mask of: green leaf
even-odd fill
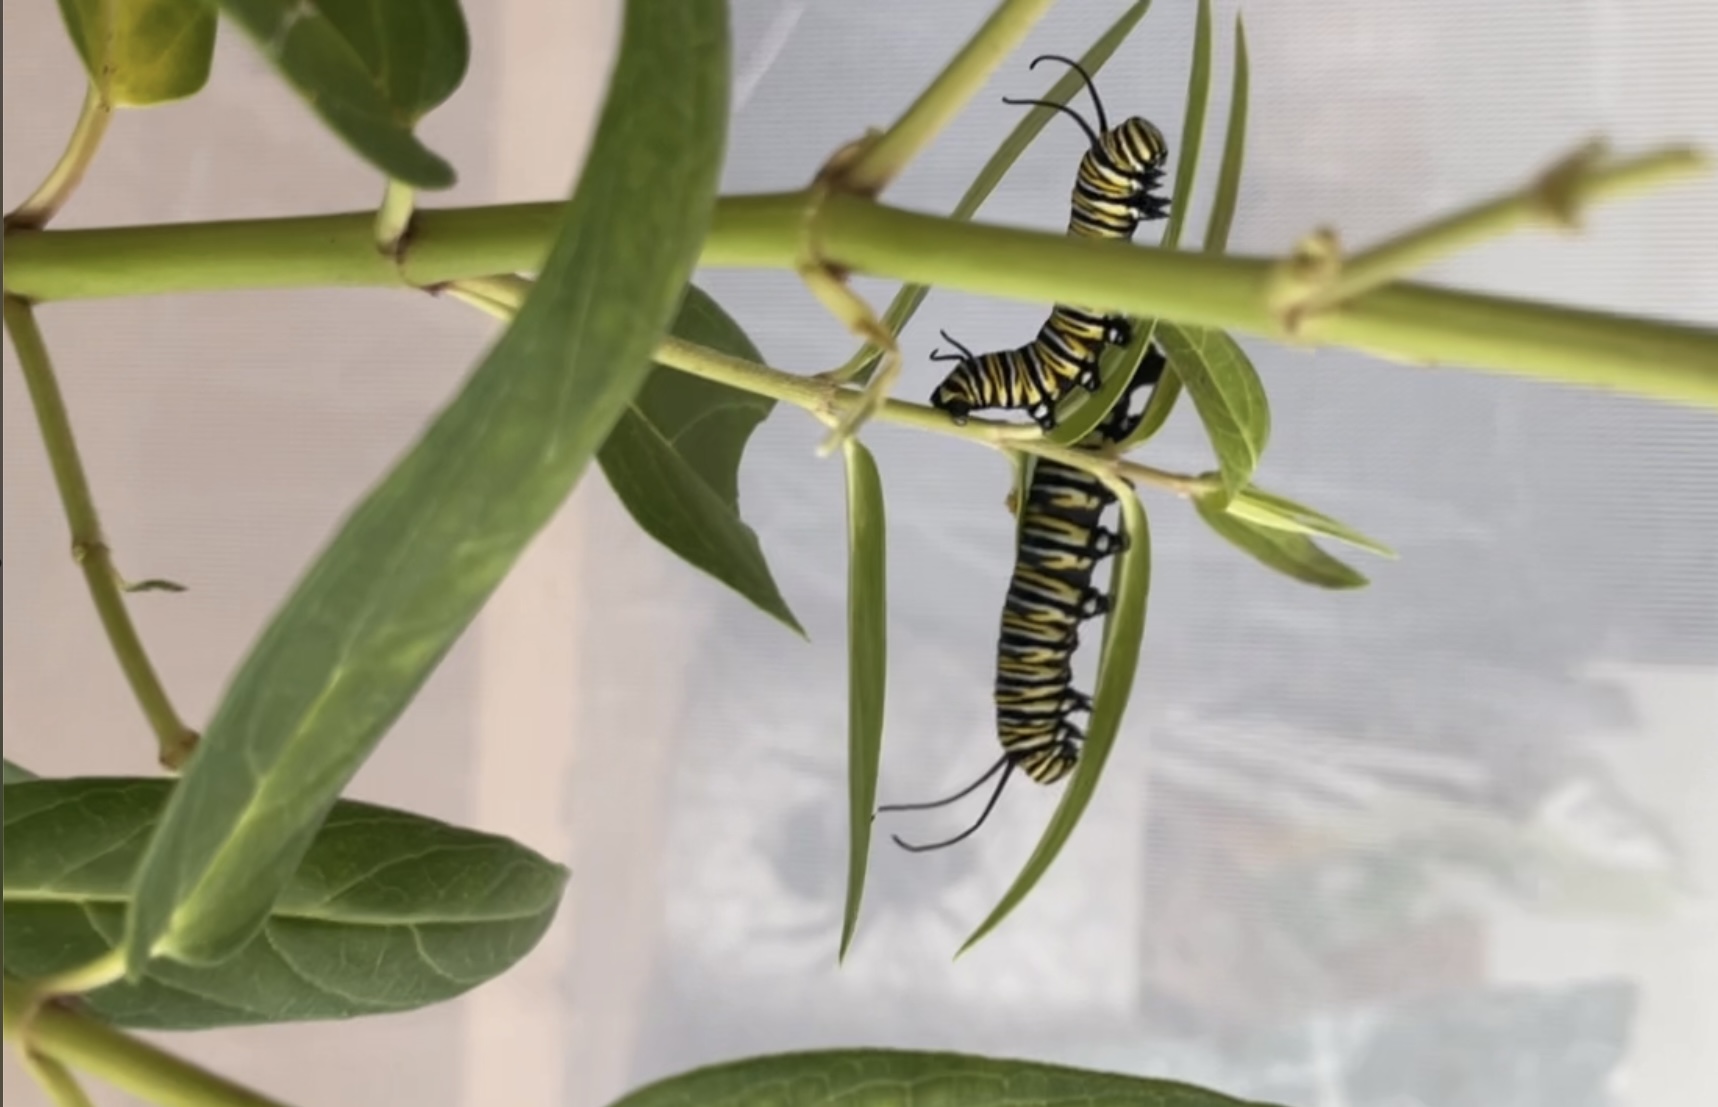
[[[712,1065],[651,1084],[616,1101],[613,1107],[701,1107],[715,1104],[781,1107],[987,1107],[1266,1107],[1179,1082],[1103,1073],[1062,1066],[950,1053],[873,1049],[850,1049],[781,1054]]]
[[[1171,366],[1167,366],[1148,399],[1139,424],[1120,446],[1120,451],[1124,453],[1149,439],[1159,432],[1173,411],[1176,403],[1183,390],[1183,385]]]
[[[1229,515],[1267,528],[1328,537],[1393,561],[1398,556],[1391,548],[1316,510],[1289,499],[1252,486],[1243,490],[1229,502],[1227,509]]]
[[[1045,435],[1049,441],[1064,445],[1078,444],[1087,438],[1128,391],[1140,362],[1146,355],[1154,339],[1156,328],[1156,320],[1141,317],[1133,319],[1134,335],[1127,347],[1107,346],[1100,357],[1100,390],[1094,393],[1077,390],[1058,409],[1058,425]]]
[[[218,0],[223,11],[244,29],[265,55],[333,131],[355,151],[394,180],[422,189],[444,189],[456,182],[451,165],[420,142],[413,132],[414,123],[453,92],[465,75],[470,45],[458,0]]]
[[[123,950],[133,977],[156,955],[206,965],[234,953],[259,928],[334,799],[408,704],[526,547],[560,507],[640,386],[693,267],[713,204],[727,118],[727,17],[721,0],[629,0],[617,64],[589,158],[556,240],[516,319],[421,438],[358,505],[267,627],[234,677],[164,814],[142,865]]]
[[[857,925],[867,867],[881,753],[886,686],[887,631],[886,538],[884,502],[879,473],[871,453],[855,438],[843,441],[846,464],[849,542],[848,632],[849,650],[849,766],[850,844],[846,901],[839,954],[844,959]]]
[[[1194,503],[1199,516],[1216,532],[1238,548],[1263,564],[1302,582],[1329,589],[1352,589],[1366,586],[1369,582],[1364,575],[1324,551],[1304,534],[1257,524],[1228,513],[1216,496],[1195,496]]]
[[[555,917],[568,871],[508,839],[377,806],[341,800],[336,803],[260,931],[230,959],[212,968],[156,962],[141,982],[112,984],[84,997],[96,1013],[120,1025],[152,1029],[180,1029],[351,1016],[413,1009],[451,998],[505,971],[532,949]],[[8,971],[31,978],[72,969],[111,951],[121,940],[132,878],[174,782],[163,778],[71,778],[6,785],[4,793],[4,960]]]
[[[69,34],[89,76],[108,104],[117,107],[142,107],[186,98],[201,90],[209,77],[216,34],[216,14],[205,0],[60,0],[59,6]]]
[[[1190,68],[1186,107],[1181,135],[1181,146],[1168,221],[1162,239],[1163,248],[1178,248],[1196,175],[1209,97],[1211,62],[1211,13],[1209,0],[1200,0],[1196,18],[1193,56]]]
[[[993,153],[949,216],[958,221],[970,220],[1023,153],[1056,114],[1051,108],[1031,107]],[[1099,72],[1150,9],[1150,0],[1139,0],[1127,8],[1078,60],[1095,81]],[[890,334],[899,335],[919,308],[928,292],[928,285],[904,285],[893,298],[882,319],[883,326]],[[868,381],[880,357],[881,351],[868,343],[842,368],[841,378]],[[1040,99],[1063,105],[1084,89],[1078,74],[1070,70],[1057,80]]]
[[[599,452],[599,460],[612,488],[642,529],[682,559],[720,581],[798,633],[805,633],[780,594],[754,531],[741,518],[738,505],[738,468],[751,434],[773,409],[774,400],[656,365]],[[757,363],[764,359],[742,329],[713,299],[690,284],[669,332],[680,338]]]
[[[3,783],[7,784],[38,779],[37,775],[7,759],[3,763],[4,772]]]
[[[1090,719],[1079,762],[1038,845],[996,907],[963,944],[962,954],[999,925],[1025,898],[1047,872],[1071,836],[1093,795],[1122,721],[1133,689],[1145,626],[1151,570],[1151,544],[1147,517],[1136,494],[1120,496],[1123,529],[1130,543],[1113,565],[1110,591],[1113,607],[1106,618]]]
[[[1225,489],[1231,497],[1249,484],[1267,444],[1270,431],[1270,412],[1263,386],[1247,354],[1222,330],[1178,325],[1164,321],[1157,326],[1157,340],[1171,366],[1193,400],[1215,452]]]
[[[1249,63],[1242,17],[1237,12],[1235,28],[1235,66],[1232,84],[1230,114],[1218,186],[1209,217],[1204,244],[1205,252],[1222,253],[1226,250],[1240,191],[1247,120],[1249,92]]]

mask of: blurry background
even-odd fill
[[[821,428],[789,409],[760,428],[742,474],[742,500],[809,646],[659,549],[630,523],[595,469],[352,787],[353,795],[516,836],[575,869],[555,930],[507,977],[449,1006],[364,1022],[170,1036],[171,1045],[298,1104],[594,1106],[655,1077],[752,1052],[862,1044],[961,1049],[1179,1077],[1298,1107],[1694,1107],[1718,1088],[1718,807],[1718,419],[1707,413],[1455,371],[1427,371],[1246,341],[1270,387],[1276,432],[1259,480],[1394,544],[1399,563],[1363,562],[1371,589],[1328,595],[1273,575],[1217,540],[1177,501],[1151,496],[1157,561],[1144,666],[1122,738],[1086,823],[1048,880],[1000,931],[956,963],[950,957],[1030,852],[1057,794],[1017,783],[983,832],[954,851],[909,857],[879,837],[856,948],[836,967],[845,843],[844,528],[840,463],[811,457]],[[492,323],[454,303],[384,292],[312,291],[61,304],[40,313],[121,571],[184,581],[188,594],[136,596],[132,609],[178,706],[193,726],[208,715],[234,663],[350,504],[407,444],[494,336]],[[1324,221],[1355,246],[1516,184],[1596,131],[1626,150],[1678,139],[1718,149],[1718,9],[1696,0],[1651,5],[1320,0],[1248,7],[1253,118],[1235,250],[1275,254]],[[891,665],[883,799],[942,795],[992,760],[991,655],[1012,554],[1006,463],[965,443],[878,426],[867,430],[890,498]],[[986,15],[990,2],[735,0],[735,102],[725,192],[797,188],[841,142],[891,120]],[[277,215],[372,206],[381,189],[235,34],[224,34],[210,88],[188,103],[120,116],[62,226]],[[77,572],[25,392],[8,349],[4,387],[5,741],[7,756],[43,774],[154,771],[151,740],[108,653]],[[562,196],[580,159],[613,52],[615,5],[511,0],[468,6],[475,57],[466,87],[424,127],[462,172],[449,204]],[[1578,239],[1529,234],[1462,256],[1430,277],[1471,287],[1718,324],[1718,182],[1601,209]],[[57,157],[81,99],[81,74],[52,4],[4,8],[4,203],[21,201]],[[1036,52],[1080,53],[1125,4],[1069,0],[888,196],[906,207],[946,211],[1017,117],[999,95],[1038,95],[1054,74],[1025,71]],[[788,274],[711,272],[700,277],[778,366],[807,373],[840,364],[854,345]],[[1144,113],[1178,143],[1194,4],[1162,0],[1098,80],[1112,116]],[[939,379],[924,358],[943,326],[977,349],[1026,341],[1039,308],[935,292],[904,338],[911,398]],[[1025,156],[980,218],[1060,228],[1081,139],[1060,121]],[[1207,469],[1209,450],[1186,404],[1147,458],[1166,468]],[[1233,3],[1220,2],[1208,167],[1226,110]],[[955,829],[965,809],[878,823],[923,838]],[[5,1095],[41,1101],[9,1057]],[[880,308],[892,287],[860,282]]]

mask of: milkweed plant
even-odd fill
[[[1039,845],[966,945],[1000,925],[1061,853],[1096,787],[1135,680],[1151,580],[1147,504],[1184,499],[1211,530],[1269,568],[1327,590],[1366,584],[1327,544],[1390,557],[1389,549],[1330,516],[1252,483],[1271,430],[1266,390],[1233,333],[1292,345],[1352,347],[1387,361],[1472,367],[1718,409],[1718,333],[1709,328],[1415,284],[1411,273],[1455,251],[1534,224],[1573,227],[1587,206],[1703,172],[1700,153],[1675,147],[1622,159],[1595,142],[1531,176],[1523,186],[1350,253],[1329,230],[1313,230],[1284,257],[1240,257],[1225,250],[1242,183],[1249,71],[1242,23],[1232,29],[1233,92],[1201,243],[1183,247],[1183,219],[1199,165],[1215,38],[1208,1],[1201,0],[1168,209],[1157,243],[1002,227],[972,218],[1011,164],[1143,19],[1149,4],[1134,3],[1033,102],[950,214],[909,211],[886,202],[887,188],[1016,51],[1050,0],[1005,0],[888,127],[830,139],[827,164],[800,190],[718,196],[729,92],[729,19],[724,0],[625,0],[620,44],[589,155],[566,201],[455,208],[419,206],[420,195],[453,185],[455,170],[414,132],[462,83],[470,49],[459,0],[133,0],[125,5],[61,0],[68,32],[91,79],[65,155],[5,222],[4,316],[66,514],[75,562],[170,776],[43,779],[7,761],[4,788],[4,1036],[58,1104],[84,1104],[87,1074],[157,1104],[276,1104],[131,1032],[345,1018],[441,1003],[509,969],[544,935],[568,882],[565,868],[520,842],[342,798],[341,792],[595,458],[638,524],[670,550],[790,626],[798,627],[736,502],[733,479],[753,427],[783,404],[829,428],[820,453],[846,468],[849,527],[850,843],[844,924],[830,955],[844,955],[859,922],[882,739],[886,639],[884,494],[863,431],[888,422],[1002,451],[1019,463],[1018,514],[1036,464],[1072,469],[1121,507],[1084,746]],[[179,716],[128,614],[129,594],[173,584],[122,580],[106,543],[38,317],[62,301],[222,289],[388,287],[478,308],[501,320],[494,343],[394,466],[361,497],[250,647],[200,731]],[[238,221],[54,230],[116,112],[185,99],[202,89],[220,25],[243,33],[380,182],[377,210]],[[1057,405],[1052,429],[1004,418],[964,418],[897,395],[900,335],[932,285],[1042,306],[1068,303],[1125,323],[1092,348],[1102,370]],[[872,1103],[1086,1100],[1208,1107],[1240,1101],[1188,1085],[969,1055],[859,1049],[762,1056],[683,1074],[629,1095],[629,1105],[747,1100],[754,1089],[783,1105],[863,1092]],[[835,369],[767,366],[739,323],[690,280],[696,267],[792,268],[861,345]],[[1136,459],[1184,393],[1210,437],[1211,472],[1173,473]],[[713,438],[614,432],[629,423],[662,429],[717,404],[750,411]],[[1094,434],[1151,355],[1157,384],[1120,441]],[[880,316],[848,284],[854,273],[902,282]]]

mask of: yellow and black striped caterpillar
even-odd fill
[[[957,363],[931,396],[931,404],[962,424],[972,411],[990,408],[1026,411],[1045,431],[1055,428],[1055,406],[1076,384],[1095,392],[1099,386],[1098,362],[1106,344],[1126,345],[1132,338],[1126,319],[1070,305],[1056,305],[1031,344],[1010,350],[978,355],[943,334],[956,353],[932,352],[931,360]],[[1131,117],[1112,129],[1099,96],[1087,72],[1075,61],[1056,55],[1042,55],[1030,64],[1050,59],[1067,65],[1080,75],[1092,99],[1099,123],[1096,130],[1075,110],[1049,101],[1004,99],[1009,104],[1043,106],[1066,114],[1078,123],[1089,139],[1089,148],[1081,159],[1072,196],[1068,233],[1081,237],[1131,239],[1140,222],[1164,218],[1168,203],[1156,194],[1168,148],[1160,131],[1145,118]]]
[[[878,811],[920,810],[944,806],[964,798],[1000,772],[1002,776],[979,818],[966,830],[952,838],[926,845],[912,845],[895,836],[896,844],[915,852],[952,846],[976,831],[987,819],[1015,768],[1041,784],[1056,783],[1077,765],[1084,734],[1068,717],[1090,709],[1090,698],[1072,687],[1072,658],[1078,646],[1080,623],[1108,612],[1109,597],[1091,585],[1096,563],[1127,548],[1127,535],[1101,526],[1102,513],[1115,499],[1106,486],[1088,471],[1038,458],[1022,505],[1016,563],[1004,606],[998,650],[995,698],[1001,757],[983,776],[956,794],[934,802],[883,806]],[[1162,352],[1152,345],[1136,369],[1127,392],[1095,430],[1078,444],[1088,449],[1121,442],[1137,427],[1144,411],[1133,411],[1134,396],[1159,381],[1166,362]]]

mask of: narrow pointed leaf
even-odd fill
[[[599,459],[609,483],[640,527],[686,562],[715,578],[796,632],[804,633],[779,591],[754,530],[743,521],[739,510],[738,471],[749,438],[775,406],[771,399],[656,365],[600,450]],[[694,285],[689,285],[670,332],[681,339],[755,362],[764,360],[742,329],[714,300]]]
[[[1144,634],[1151,570],[1151,544],[1147,516],[1137,496],[1131,493],[1119,497],[1123,528],[1130,540],[1129,548],[1116,559],[1111,580],[1112,607],[1105,623],[1090,721],[1078,765],[1038,845],[999,903],[960,948],[963,953],[998,926],[1025,898],[1047,872],[1071,836],[1095,792],[1131,696]]]
[[[1267,1107],[1180,1082],[1122,1075],[1030,1062],[948,1053],[877,1049],[847,1049],[770,1055],[709,1066],[653,1083],[616,1101],[613,1107],[699,1107],[718,1104],[778,1107],[1128,1107]]]
[[[209,77],[216,34],[216,13],[206,0],[60,0],[59,5],[69,34],[89,76],[109,104],[116,107],[142,107],[186,98],[201,90]]]
[[[203,965],[231,955],[257,931],[334,800],[528,545],[559,508],[645,379],[652,351],[681,298],[710,215],[725,131],[727,79],[726,7],[718,0],[630,0],[626,7],[619,56],[586,167],[543,268],[514,321],[419,440],[357,506],[270,623],[237,671],[161,819],[142,865],[123,950],[133,978],[154,955]]]
[[[1221,330],[1175,324],[1160,321],[1156,334],[1158,342],[1195,405],[1212,444],[1226,491],[1231,497],[1249,484],[1270,438],[1270,414],[1265,391],[1251,360],[1237,343]]]
[[[7,784],[38,779],[35,774],[7,759],[3,761],[3,783]]]
[[[1264,527],[1332,538],[1381,557],[1394,560],[1398,556],[1391,548],[1316,510],[1289,499],[1252,486],[1243,490],[1228,504],[1227,511],[1229,515]]]
[[[1012,131],[990,157],[949,216],[956,220],[970,220],[1010,169],[1057,113],[1041,106],[1028,109]],[[1151,0],[1139,0],[1127,8],[1078,60],[1095,81],[1098,74],[1148,11]],[[904,285],[893,298],[882,319],[884,330],[899,336],[918,309],[928,292],[928,285]],[[1078,75],[1071,70],[1060,77],[1040,99],[1063,105],[1084,89]],[[880,357],[880,351],[867,343],[843,369],[861,383],[869,379]]]
[[[464,77],[469,55],[468,32],[457,0],[219,0],[220,8],[250,36],[258,48],[332,130],[354,150],[389,177],[416,188],[443,189],[456,181],[452,166],[417,139],[412,125],[454,91]]]
[[[1190,67],[1187,97],[1171,207],[1162,242],[1164,248],[1178,248],[1196,176],[1209,97],[1211,65],[1211,19],[1210,0],[1200,0],[1196,17],[1193,55]]]
[[[337,1018],[414,1009],[454,997],[510,968],[536,944],[555,916],[568,871],[511,840],[368,804],[340,800],[332,810],[257,936],[221,965],[203,968],[156,961],[141,982],[109,985],[83,997],[96,1014],[123,1026],[153,1029],[189,1029],[254,1023]],[[175,782],[161,778],[71,778],[9,785],[5,788],[4,958],[7,971],[30,978],[66,971],[109,953],[121,939],[132,877]]]
[[[1325,552],[1305,534],[1257,524],[1229,513],[1215,496],[1200,496],[1193,501],[1198,514],[1215,532],[1264,565],[1304,583],[1335,590],[1359,588],[1370,583],[1363,574]]]
[[[1120,450],[1124,453],[1155,436],[1166,423],[1183,391],[1183,386],[1172,366],[1167,366],[1148,400],[1139,424],[1120,446]]]
[[[1156,324],[1152,319],[1136,318],[1132,321],[1135,328],[1133,340],[1125,347],[1107,347],[1101,356],[1100,365],[1101,388],[1094,394],[1079,389],[1059,407],[1057,426],[1045,435],[1049,441],[1064,445],[1082,442],[1102,421],[1127,392],[1137,370],[1155,338]]]
[[[849,654],[849,758],[850,844],[846,899],[839,955],[844,958],[856,929],[866,875],[880,761],[885,703],[887,642],[886,535],[883,493],[879,474],[870,452],[854,438],[845,441],[849,543],[848,635]]]
[[[1217,190],[1208,221],[1204,244],[1205,252],[1225,253],[1239,197],[1243,167],[1249,96],[1249,63],[1242,17],[1237,12],[1235,28],[1235,55],[1229,120]]]

